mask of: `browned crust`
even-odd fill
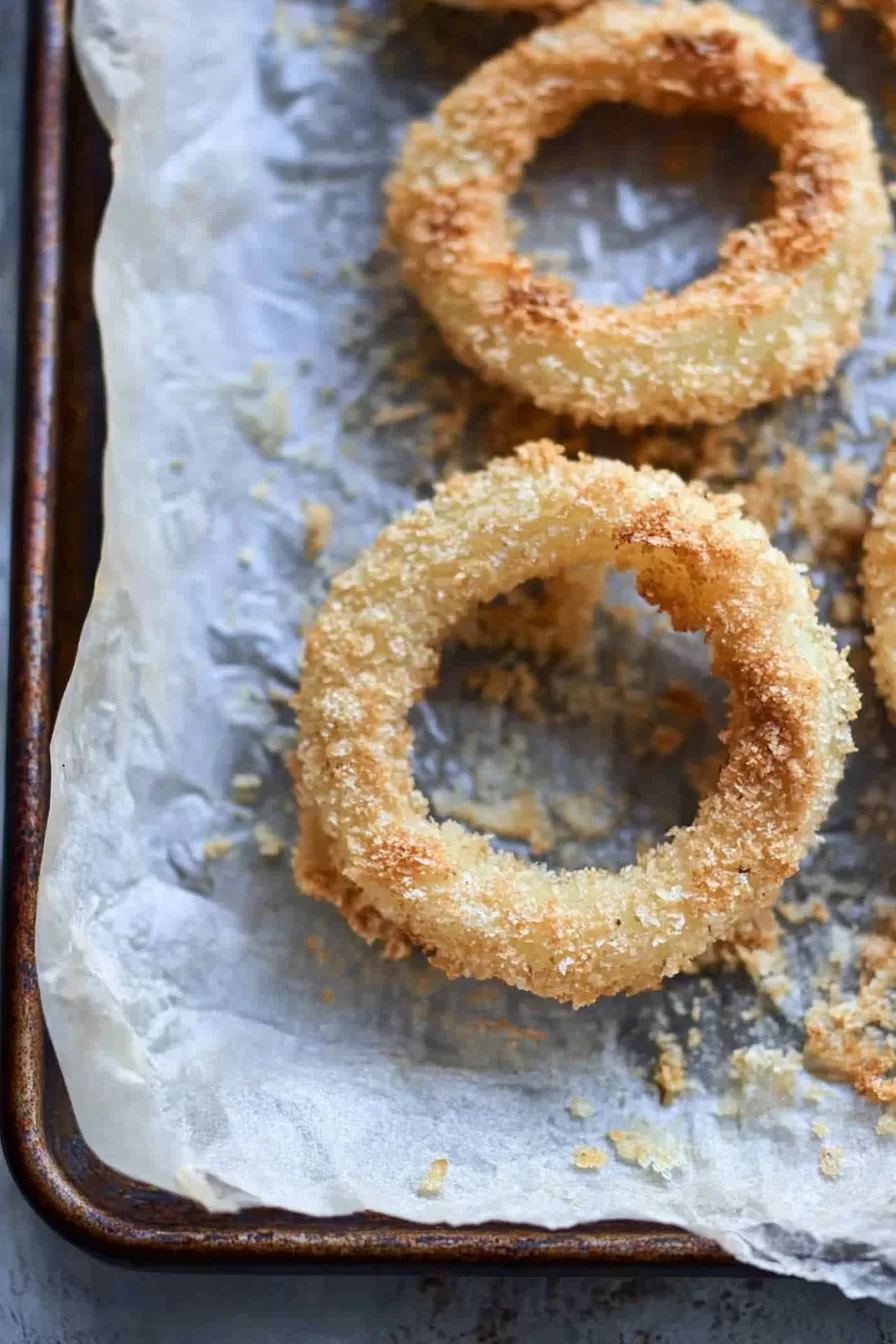
[[[721,4],[641,6],[622,0],[604,0],[569,19],[538,31],[481,67],[439,105],[431,121],[411,127],[396,171],[387,185],[389,228],[402,254],[405,279],[433,315],[457,355],[488,378],[506,384],[547,409],[591,421],[630,427],[652,422],[726,421],[748,406],[823,381],[858,336],[858,324],[891,219],[866,111],[754,20]],[[770,140],[781,152],[772,217],[728,236],[716,271],[673,297],[653,294],[627,309],[584,305],[556,276],[535,276],[531,262],[513,251],[505,205],[542,138],[557,135],[594,101],[632,102],[669,117],[696,109],[732,116]]]
[[[883,459],[876,503],[870,524],[865,534],[861,578],[864,591],[864,609],[867,622],[871,629],[868,642],[872,652],[871,659],[877,686],[891,716],[896,718],[896,437],[894,437]]]
[[[603,994],[647,989],[688,964],[745,916],[770,905],[816,835],[840,776],[858,700],[845,660],[817,621],[808,581],[770,544],[761,528],[740,518],[734,498],[715,500],[671,474],[602,459],[568,460],[557,445],[541,441],[470,475],[456,475],[438,488],[436,498],[398,520],[338,578],[308,638],[297,709],[300,727],[296,780],[302,833],[296,861],[299,879],[344,910],[365,937],[398,937],[420,945],[448,974],[500,979],[578,1005]],[[606,562],[634,570],[644,595],[666,608],[678,629],[704,628],[714,651],[714,670],[733,684],[727,762],[691,828],[680,831],[617,875],[592,870],[554,873],[492,850],[484,838],[432,820],[410,774],[407,712],[437,674],[439,645],[469,609],[533,578]]]

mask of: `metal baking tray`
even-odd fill
[[[105,428],[98,334],[91,299],[92,254],[109,186],[108,145],[70,59],[65,0],[34,0],[29,41],[25,208],[22,233],[20,381],[13,544],[9,733],[2,980],[2,1139],[12,1173],[29,1202],[55,1229],[85,1249],[141,1265],[250,1268],[425,1267],[634,1272],[639,1269],[732,1272],[733,1260],[711,1241],[665,1226],[616,1221],[559,1231],[500,1224],[460,1227],[419,1226],[372,1213],[324,1220],[264,1208],[214,1217],[198,1205],[129,1179],[103,1165],[87,1147],[78,1130],[42,1016],[34,959],[35,906],[48,799],[48,747],[55,710],[70,671],[89,600],[101,535],[101,467]]]

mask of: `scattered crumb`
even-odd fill
[[[335,998],[334,992],[328,988],[323,988],[320,993],[320,997],[323,1003],[329,1005],[333,1003]]]
[[[830,610],[831,619],[834,625],[840,627],[848,627],[860,623],[862,616],[861,603],[856,593],[841,591],[833,597]]]
[[[317,935],[310,934],[305,936],[304,941],[305,947],[312,955],[317,965],[325,964],[329,959],[329,952],[322,938]]]
[[[252,361],[248,376],[232,383],[229,388],[235,421],[246,437],[266,456],[273,457],[278,455],[289,432],[289,399],[287,383],[275,377],[272,363],[264,358]]]
[[[830,911],[822,896],[816,895],[802,903],[790,900],[779,900],[776,909],[791,925],[799,926],[811,920],[821,924],[829,922],[830,918]]]
[[[259,775],[252,773],[244,773],[240,774],[234,774],[231,780],[231,789],[234,800],[239,804],[248,805],[253,803],[256,799],[263,782]]]
[[[250,568],[254,560],[254,550],[248,546],[240,550],[237,554],[237,561],[241,568]]]
[[[685,682],[674,681],[669,683],[661,695],[659,701],[661,707],[666,709],[686,720],[699,721],[705,718],[707,709],[705,701]]]
[[[418,1186],[417,1194],[423,1197],[437,1197],[442,1195],[449,1164],[447,1158],[439,1157],[432,1161]]]
[[[686,1165],[686,1159],[681,1144],[674,1137],[660,1134],[646,1126],[642,1128],[609,1131],[608,1136],[615,1148],[617,1157],[623,1161],[657,1173],[666,1179],[671,1178],[672,1173]]]
[[[560,794],[551,798],[551,810],[576,839],[585,841],[605,837],[617,826],[619,799],[615,806],[607,800],[604,792],[600,787],[590,792],[578,794]]]
[[[249,489],[249,497],[257,502],[264,502],[269,498],[271,489],[270,481],[263,479],[252,485]]]
[[[730,1091],[721,1097],[718,1114],[737,1119],[746,1119],[767,1113],[792,1102],[796,1096],[797,1081],[802,1068],[802,1057],[799,1051],[772,1049],[758,1045],[736,1049],[729,1058],[729,1072],[732,1084]]]
[[[376,428],[402,423],[425,414],[429,409],[426,403],[420,401],[401,405],[393,405],[380,407],[373,415],[371,423]]]
[[[446,789],[433,791],[432,804],[437,812],[490,834],[524,840],[535,855],[545,853],[553,847],[555,839],[549,816],[544,806],[533,790],[525,790],[510,799],[491,802],[475,801]]]
[[[663,1105],[670,1105],[691,1086],[686,1078],[684,1053],[678,1040],[671,1033],[661,1033],[656,1038],[658,1053],[653,1075],[654,1080],[658,1087]]]
[[[285,848],[285,840],[265,823],[260,822],[253,829],[253,834],[259,854],[265,858],[277,858]]]
[[[699,1027],[693,1026],[688,1030],[687,1037],[687,1045],[688,1049],[693,1051],[699,1047],[702,1042],[703,1036],[702,1030]]]
[[[304,545],[304,554],[309,559],[313,559],[320,554],[328,544],[332,536],[333,515],[332,510],[328,505],[318,502],[308,501],[303,504],[306,526]]]
[[[594,1107],[584,1097],[576,1095],[571,1098],[566,1104],[566,1108],[571,1117],[584,1120],[592,1117],[594,1113]]]
[[[793,558],[841,560],[855,553],[860,544],[867,525],[867,510],[862,502],[868,479],[868,465],[861,461],[836,461],[829,472],[811,460],[807,452],[792,445],[784,445],[780,462],[761,466],[753,481],[739,485],[747,515],[759,521],[772,536],[784,525],[808,542],[809,554]]]
[[[514,711],[530,721],[541,721],[544,717],[537,700],[538,682],[530,668],[524,662],[517,662],[509,665],[493,664],[483,669],[477,669],[467,674],[466,683],[472,690],[479,690],[484,700],[499,704],[509,704]]]
[[[668,755],[673,753],[681,746],[685,739],[684,733],[679,730],[669,726],[660,725],[655,728],[651,738],[650,746],[653,751],[660,755]]]
[[[516,1041],[520,1040],[539,1041],[544,1040],[547,1034],[544,1030],[533,1027],[525,1027],[512,1023],[507,1017],[475,1019],[471,1024],[474,1030],[482,1034],[494,1032],[499,1032],[506,1035],[510,1039]]]
[[[882,1137],[892,1137],[896,1136],[896,1111],[887,1108],[879,1118],[875,1127],[875,1132]]]
[[[780,930],[774,911],[769,909],[758,913],[737,925],[728,939],[716,944],[698,960],[698,967],[703,968],[717,965],[726,968],[743,967],[758,989],[775,1003],[780,1003],[787,995],[791,988],[786,956],[781,943]]]
[[[574,1164],[577,1169],[595,1171],[600,1170],[606,1163],[608,1159],[608,1154],[605,1150],[591,1146],[580,1145],[575,1148],[573,1159]]]
[[[824,1138],[826,1134],[826,1127],[823,1122],[819,1120],[815,1120],[812,1125],[812,1130],[816,1137]]]
[[[824,1145],[819,1150],[818,1166],[820,1174],[829,1179],[837,1179],[841,1174],[843,1161],[846,1155],[843,1148]]]
[[[229,854],[234,847],[234,842],[226,837],[218,836],[213,836],[206,839],[203,845],[203,857],[208,860],[216,860],[224,857]]]

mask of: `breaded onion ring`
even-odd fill
[[[896,720],[896,437],[894,437],[883,459],[875,508],[864,539],[861,579],[864,590],[864,609],[866,621],[872,632],[867,639],[872,652],[871,660],[877,686],[891,716]]]
[[[851,740],[847,722],[857,711],[857,694],[830,631],[818,626],[809,582],[769,542],[762,528],[739,517],[737,497],[711,498],[672,474],[601,459],[568,460],[555,443],[530,443],[478,473],[456,476],[437,488],[436,498],[398,520],[336,580],[307,640],[298,710],[301,737],[294,766],[302,830],[294,865],[300,886],[340,907],[366,938],[389,937],[393,956],[415,943],[449,974],[491,978],[579,1005],[605,994],[645,990],[686,965],[747,915],[773,903],[783,880],[795,871],[828,810]],[[713,670],[732,684],[727,763],[694,822],[617,874],[595,870],[553,872],[498,851],[454,822],[435,823],[412,779],[407,712],[438,675],[440,642],[469,609],[537,576],[549,576],[583,562],[634,570],[642,596],[663,608],[679,631],[704,628],[714,651]]]
[[[724,422],[746,408],[826,379],[843,352],[854,344],[890,217],[867,113],[814,66],[800,59],[756,21],[721,4],[644,6],[619,0],[603,0],[575,17],[539,30],[484,65],[440,103],[431,122],[412,125],[396,171],[387,185],[389,229],[403,256],[403,277],[435,319],[456,355],[485,376],[577,420],[631,427],[652,423]],[[732,116],[780,150],[780,170],[775,176],[775,213],[767,220],[730,234],[721,249],[719,268],[673,297],[651,294],[630,308],[594,307],[577,301],[557,277],[534,275],[531,261],[514,253],[506,206],[541,138],[559,135],[589,103],[633,103],[667,116],[698,110]]]

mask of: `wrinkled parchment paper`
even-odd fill
[[[95,264],[109,409],[103,556],[94,601],[52,743],[53,791],[38,910],[39,977],[49,1027],[86,1140],[112,1166],[221,1210],[266,1203],[323,1215],[370,1208],[424,1222],[510,1219],[557,1227],[610,1216],[665,1220],[713,1237],[745,1260],[896,1302],[896,1140],[875,1133],[880,1113],[845,1086],[819,1082],[793,1065],[818,968],[851,958],[851,930],[868,926],[874,901],[889,894],[896,850],[884,826],[856,835],[857,803],[873,784],[886,817],[896,780],[891,737],[867,681],[861,743],[820,847],[788,890],[791,903],[825,895],[831,920],[785,924],[786,990],[769,997],[738,972],[680,978],[661,992],[578,1011],[495,985],[447,981],[418,958],[387,966],[347,930],[335,912],[295,893],[287,859],[295,825],[285,766],[302,630],[335,572],[447,468],[425,445],[453,435],[451,416],[476,383],[443,354],[381,247],[382,181],[410,117],[423,115],[472,64],[526,24],[432,9],[397,20],[381,0],[361,4],[80,0],[75,41],[90,92],[114,139],[115,184]],[[551,818],[550,863],[619,863],[695,809],[684,751],[631,750],[631,666],[648,731],[659,691],[676,679],[709,696],[719,728],[725,695],[708,677],[703,645],[621,612],[624,584],[598,616],[595,691],[579,718],[549,711],[565,672],[555,673],[543,721],[534,723],[464,687],[460,661],[448,657],[443,682],[416,715],[418,779],[431,794],[535,796]],[[649,285],[677,287],[712,266],[721,235],[755,211],[772,158],[737,130],[692,125],[704,169],[681,175],[682,125],[603,107],[540,155],[517,202],[527,249],[550,249],[587,296],[630,302]],[[746,431],[815,449],[829,426],[825,458],[878,460],[896,399],[885,356],[896,347],[892,276],[882,275],[864,343],[837,386],[746,418]],[[896,69],[871,20],[858,15],[830,34],[799,0],[769,0],[749,6],[883,117],[885,89]],[[651,1077],[661,1030],[685,1047],[689,1090],[664,1108]],[[593,790],[610,819],[585,837],[550,808],[555,797]],[[474,417],[446,452],[450,460],[482,461]],[[421,350],[432,350],[443,380],[406,389]],[[333,536],[314,556],[314,504],[332,510]],[[448,1159],[441,1193],[420,1194],[420,1183],[435,1158]],[[731,1078],[730,1052],[753,1046],[746,1082]],[[844,574],[816,569],[824,609]],[[715,739],[706,727],[687,748],[705,754]]]

